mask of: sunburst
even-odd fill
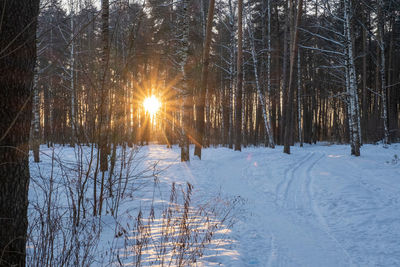
[[[144,99],[143,104],[145,111],[149,113],[152,117],[158,112],[161,106],[161,102],[158,99],[158,98],[153,95]]]

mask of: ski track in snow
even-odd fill
[[[359,209],[353,213],[369,216],[375,212],[375,207],[363,207],[362,196],[356,197],[362,201],[353,203],[353,199],[360,192],[348,190],[364,190],[372,194],[380,191],[387,191],[391,193],[390,203],[399,205],[400,199],[393,196],[400,193],[399,187],[393,188],[389,181],[374,180],[373,175],[364,170],[365,166],[379,163],[376,158],[357,158],[346,155],[346,146],[307,146],[303,148],[295,147],[292,155],[283,155],[279,146],[276,150],[260,148],[248,148],[239,153],[223,148],[203,150],[203,157],[201,161],[194,158],[187,164],[183,164],[185,176],[206,194],[213,195],[220,193],[226,196],[241,196],[245,201],[243,209],[246,214],[240,214],[238,221],[234,227],[230,237],[239,242],[231,247],[239,252],[238,260],[227,259],[222,256],[216,261],[225,266],[368,266],[385,265],[383,259],[371,259],[370,255],[362,255],[366,250],[360,246],[374,241],[373,234],[368,232],[368,221],[351,224],[352,229],[346,229],[349,225],[347,220],[353,217],[352,209]],[[334,183],[339,172],[344,181],[346,176],[352,177],[351,182],[356,182],[357,188],[345,187],[346,191],[338,191],[343,198],[337,199],[330,195],[328,184]],[[392,229],[377,235],[386,234],[397,227],[391,220],[384,220]],[[336,206],[336,203],[350,212],[343,210],[327,209],[326,205]],[[394,177],[400,173],[395,166],[387,172]],[[389,261],[400,263],[400,254]],[[179,171],[171,171],[179,180]],[[374,146],[370,146],[370,153],[373,157]],[[365,176],[372,176],[372,179],[360,179]],[[337,219],[337,212],[347,212],[342,214]],[[394,155],[390,153],[386,156],[390,159]],[[327,192],[326,197],[321,192]],[[205,266],[210,262],[203,262]],[[328,179],[327,185],[324,179]],[[354,227],[359,226],[361,230]]]
[[[307,145],[303,148],[293,147],[291,155],[283,154],[280,146],[274,149],[248,147],[239,152],[224,148],[215,148],[203,149],[202,161],[192,156],[189,163],[180,163],[179,148],[175,146],[171,150],[161,145],[151,145],[141,150],[148,165],[158,161],[158,168],[163,169],[159,176],[160,203],[168,202],[170,187],[173,181],[184,189],[186,181],[194,185],[193,202],[210,200],[220,194],[222,198],[231,199],[238,197],[244,201],[232,211],[235,222],[231,231],[223,235],[217,234],[215,244],[207,250],[196,266],[230,266],[234,267],[259,266],[400,266],[400,163],[391,163],[394,156],[399,154],[400,145],[393,145],[388,149],[384,149],[379,146],[364,145],[359,158],[349,156],[349,146]],[[143,190],[143,195],[150,193]]]
[[[363,217],[360,222],[348,222],[356,214],[368,218],[374,213],[377,206],[363,207],[363,200],[369,195],[359,195],[365,191],[372,195],[383,190],[391,193],[388,202],[400,207],[399,187],[391,187],[390,180],[386,181],[375,179],[373,174],[364,171],[365,166],[377,166],[385,170],[377,158],[373,158],[374,146],[367,147],[371,150],[366,158],[357,158],[346,155],[347,151],[345,146],[307,146],[303,148],[295,147],[292,155],[282,154],[280,147],[274,150],[263,148],[246,148],[241,153],[224,148],[212,148],[203,150],[203,160],[192,158],[190,163],[179,163],[178,148],[167,150],[159,146],[149,156],[154,158],[161,157],[173,166],[166,170],[167,176],[181,182],[186,180],[193,183],[203,197],[214,196],[220,192],[223,196],[240,196],[245,200],[241,211],[229,237],[234,241],[229,249],[236,250],[238,255],[230,258],[229,253],[212,257],[212,261],[203,260],[199,265],[250,266],[397,266],[388,263],[400,263],[400,254],[396,256],[394,250],[389,260],[375,258],[367,253],[368,244],[374,241],[374,235],[386,236],[398,226],[390,219],[382,219],[388,229],[382,230],[375,226],[376,234],[369,233],[369,222]],[[400,173],[397,167],[388,165],[388,173],[391,179]],[[353,184],[339,184],[339,188],[329,187],[329,183],[341,182],[338,177]],[[393,154],[384,151],[389,159]],[[340,205],[343,209],[335,209],[336,205]],[[370,204],[376,204],[375,197]],[[337,219],[337,212],[341,217]],[[369,179],[360,179],[365,176]]]

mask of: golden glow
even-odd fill
[[[153,95],[150,97],[148,97],[144,99],[143,105],[145,110],[150,113],[151,116],[155,115],[161,106],[161,104],[159,100]]]

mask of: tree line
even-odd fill
[[[239,10],[237,1],[216,1],[212,16],[208,16],[209,1],[175,1],[164,0],[147,2],[113,1],[99,8],[91,1],[69,1],[67,6],[58,1],[50,1],[39,14],[37,76],[35,86],[33,135],[37,143],[100,143],[100,135],[95,131],[101,129],[105,143],[127,144],[144,143],[149,140],[149,119],[142,106],[143,97],[153,94],[159,97],[164,105],[158,117],[156,128],[164,133],[158,140],[168,144],[185,143],[234,146],[285,144],[290,147],[294,142],[309,143],[327,141],[352,144],[354,154],[359,154],[358,147],[363,143],[396,141],[399,135],[399,68],[396,63],[399,59],[400,7],[397,1],[286,1],[256,0],[246,1]]]

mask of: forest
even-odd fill
[[[347,6],[345,1],[247,1],[243,8],[241,63],[238,59],[237,1],[217,1],[213,17],[207,62],[208,74],[203,73],[208,0],[183,2],[165,1],[130,2],[126,1],[104,2],[101,11],[90,1],[51,2],[43,7],[38,19],[37,46],[38,53],[34,97],[33,140],[41,143],[54,144],[95,143],[100,141],[99,130],[105,135],[105,143],[143,144],[152,140],[168,144],[182,143],[182,127],[187,137],[193,142],[202,145],[244,146],[265,144],[272,147],[276,144],[311,143],[326,141],[356,145],[353,135],[357,135],[358,143],[396,142],[399,135],[399,85],[400,81],[399,56],[399,3],[395,1],[355,1]],[[156,96],[162,105],[161,111],[151,121],[145,114],[142,100],[152,95]],[[202,81],[203,74],[207,81]]]
[[[95,260],[88,260],[89,250],[78,249],[74,256],[74,246],[88,238],[89,225],[101,236],[100,223],[87,219],[109,214],[117,218],[117,211],[130,182],[161,175],[157,153],[171,155],[158,148],[162,146],[179,154],[179,161],[188,163],[202,159],[212,148],[246,152],[266,147],[273,155],[302,153],[297,147],[316,147],[318,155],[320,144],[350,146],[348,159],[374,154],[371,144],[383,147],[389,162],[397,165],[400,134],[400,2],[396,0],[86,0],[44,0],[14,1],[0,0],[0,116],[0,266],[96,266]],[[68,223],[71,233],[57,232],[50,222],[65,217],[58,201],[53,182],[66,178],[65,201],[69,203]],[[176,223],[181,227],[186,225],[192,186],[190,181],[182,191],[184,201]],[[184,260],[187,250],[170,257],[177,266],[193,265],[201,254]],[[45,243],[56,236],[70,245],[70,255]],[[31,226],[26,214],[31,214],[30,205],[43,216],[49,219]],[[31,195],[42,187],[37,202],[48,206],[33,205]],[[210,226],[204,234],[209,242],[216,229]],[[47,237],[30,238],[29,233],[48,233]],[[170,202],[178,204],[173,183]],[[50,251],[57,251],[66,257],[58,261]],[[300,262],[280,261],[284,266],[295,266]],[[395,167],[387,176],[394,178],[399,172]],[[100,266],[118,262],[114,258],[108,262],[104,258]],[[52,207],[57,207],[57,217],[50,217]],[[74,241],[66,242],[68,235],[80,237]],[[326,216],[314,209],[317,220]],[[290,198],[290,181],[284,196]],[[37,182],[38,177],[46,182],[46,186]],[[165,214],[172,212],[172,206],[168,206]],[[120,265],[129,262],[117,258]],[[275,194],[282,193],[278,185]],[[34,246],[34,252],[25,251]],[[134,259],[140,265],[141,257]]]

